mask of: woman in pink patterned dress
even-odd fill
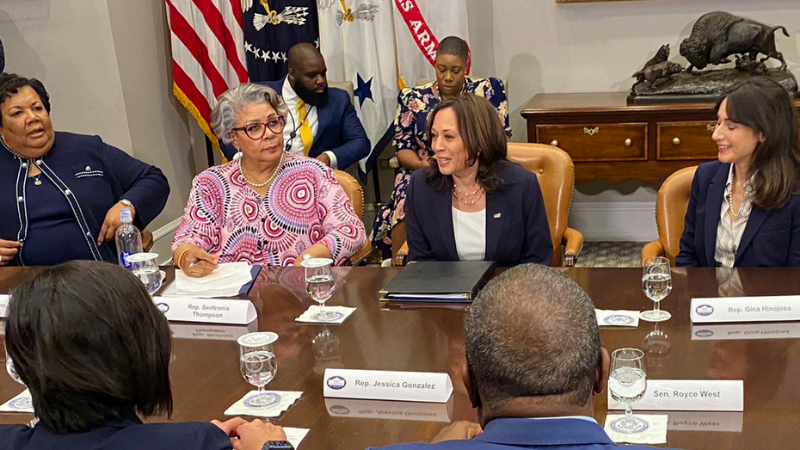
[[[364,226],[331,169],[314,159],[285,152],[283,137],[287,107],[275,91],[263,85],[243,84],[221,95],[212,113],[212,127],[223,142],[230,143],[240,151],[242,157],[227,164],[211,167],[195,177],[181,225],[174,235],[172,248],[174,262],[189,276],[202,277],[214,270],[219,262],[245,261],[261,265],[297,265],[306,256],[332,258],[336,264],[342,264],[363,245],[365,238]]]

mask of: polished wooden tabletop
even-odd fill
[[[252,388],[240,377],[235,336],[250,330],[275,331],[280,337],[275,344],[278,372],[268,389],[304,391],[302,398],[274,422],[284,426],[311,428],[300,449],[357,449],[394,443],[429,440],[445,423],[420,419],[450,420],[475,419],[459,375],[464,358],[463,327],[465,316],[463,308],[387,308],[378,302],[378,291],[398,273],[398,269],[357,267],[335,269],[340,286],[329,303],[359,308],[344,324],[327,326],[303,324],[293,321],[313,302],[304,292],[301,269],[263,269],[249,295],[258,312],[258,321],[248,327],[224,327],[174,323],[174,360],[171,369],[175,408],[171,421],[204,421],[222,417],[224,410]],[[800,269],[674,269],[672,294],[661,303],[674,318],[657,326],[642,321],[636,329],[601,329],[603,345],[610,350],[623,347],[638,347],[647,351],[648,376],[652,379],[744,379],[745,413],[669,412],[670,420],[667,446],[691,449],[793,449],[800,423],[800,347],[794,339],[697,340],[689,316],[689,301],[694,297],[800,294]],[[328,367],[361,369],[448,372],[454,383],[454,394],[448,404],[425,406],[322,398],[323,372]],[[643,310],[653,307],[641,291],[641,269],[591,269],[570,269],[565,272],[589,292],[598,308]],[[0,293],[5,293],[20,281],[32,277],[36,269],[0,268]],[[22,391],[22,387],[0,373],[0,400],[4,401]],[[602,425],[606,415],[606,394],[596,396],[596,418]],[[0,414],[0,423],[27,423],[31,416]],[[353,414],[380,415],[393,418],[362,418]]]

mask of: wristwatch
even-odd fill
[[[129,200],[125,199],[121,199],[117,202],[131,208],[135,208],[131,202]]]
[[[294,448],[289,441],[268,441],[263,445],[262,450],[294,450]]]

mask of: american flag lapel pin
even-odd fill
[[[495,213],[493,216],[494,219],[498,219],[501,218],[501,213]]]

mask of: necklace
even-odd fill
[[[454,183],[454,187],[457,192],[465,197],[469,197],[476,194],[481,189],[480,185],[473,191],[469,193],[466,193],[459,188]]]
[[[33,177],[34,179],[34,185],[38,186],[42,184],[42,181],[40,180],[41,172],[40,174]]]
[[[484,193],[484,191],[479,187],[473,194],[476,192],[480,191],[474,199],[474,200],[470,201],[465,198],[462,198],[457,195],[455,188],[453,191],[453,197],[457,200],[466,205],[473,205],[477,203],[482,197]]]
[[[277,167],[273,171],[271,175],[265,182],[261,183],[254,183],[247,179],[242,168],[241,157],[238,161],[240,171],[244,179],[248,185],[255,187],[262,187],[266,186],[272,182],[275,178],[282,168],[284,163],[285,157],[286,152],[282,152],[280,160]]]

